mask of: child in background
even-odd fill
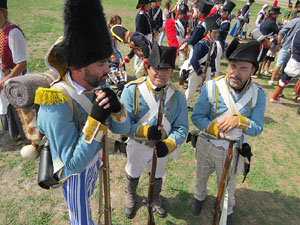
[[[267,75],[270,73],[271,73],[270,68],[271,63],[275,60],[276,54],[277,43],[277,39],[276,38],[272,38],[274,39],[271,39],[271,45],[267,53],[263,63],[261,69],[260,73],[264,71],[265,65],[266,67],[264,74]]]
[[[114,84],[116,84],[120,82],[126,82],[125,72],[124,67],[121,67],[120,69],[120,64],[117,56],[116,53],[113,53],[109,59],[108,66],[109,64],[110,71],[110,75],[112,76],[109,76]]]

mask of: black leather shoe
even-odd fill
[[[154,209],[157,215],[158,216],[162,218],[164,218],[168,215],[167,214],[164,208],[161,207],[157,208],[155,207]]]
[[[200,201],[195,198],[193,198],[192,205],[192,213],[194,216],[198,216],[200,214],[202,207],[204,201]]]
[[[227,221],[226,225],[233,225],[233,213],[227,216]]]
[[[129,219],[133,219],[135,216],[135,208],[132,208],[124,207],[124,211],[125,217]]]

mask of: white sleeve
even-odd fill
[[[17,64],[27,60],[26,47],[26,41],[24,36],[20,30],[16,28],[13,28],[9,33],[9,39],[8,41],[10,49],[12,53],[12,58],[14,63]]]

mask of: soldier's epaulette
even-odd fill
[[[51,105],[55,103],[57,105],[67,102],[68,102],[68,97],[64,96],[59,90],[55,89],[47,88],[43,88],[39,87],[36,91],[35,96],[34,103],[37,104]]]
[[[125,83],[125,87],[127,87],[133,84],[136,84],[141,83],[146,80],[146,77],[142,77],[136,80],[134,80],[126,84]]]

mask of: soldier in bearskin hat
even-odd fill
[[[121,63],[122,67],[125,63],[129,63],[135,54],[137,59],[138,58],[134,63],[135,75],[139,78],[143,75],[147,75],[148,65],[148,60],[151,50],[151,43],[146,37],[146,36],[139,32],[132,32],[128,30],[128,29],[121,25],[116,25],[111,28],[112,37],[113,36],[119,41],[124,44],[128,44],[131,49],[130,53],[125,57]]]
[[[263,90],[251,82],[251,77],[258,68],[258,63],[257,58],[260,52],[260,42],[253,41],[243,44],[234,39],[228,47],[225,54],[229,62],[227,75],[218,77],[205,83],[198,98],[191,118],[193,123],[198,129],[203,131],[198,136],[196,146],[196,156],[197,160],[195,192],[192,204],[192,212],[195,216],[200,214],[207,191],[207,182],[210,175],[215,171],[217,175],[217,182],[219,186],[230,141],[234,141],[237,148],[234,149],[232,155],[232,168],[228,173],[224,193],[228,193],[223,199],[228,197],[228,202],[221,203],[222,219],[223,224],[233,225],[233,213],[235,185],[235,175],[243,172],[245,162],[249,163],[251,152],[250,146],[246,144],[247,140],[246,135],[257,136],[262,132],[264,124],[264,116],[266,101],[266,97]]]
[[[130,122],[129,140],[127,144],[127,158],[125,184],[125,216],[130,219],[135,218],[137,201],[136,191],[139,181],[140,176],[146,167],[150,173],[151,169],[154,143],[156,145],[157,153],[157,165],[154,184],[154,196],[153,209],[159,217],[166,217],[166,212],[161,201],[160,194],[166,165],[170,156],[175,157],[178,155],[180,146],[185,140],[188,130],[188,115],[186,107],[182,107],[186,102],[184,96],[169,81],[175,67],[176,53],[176,47],[170,47],[160,46],[155,42],[149,58],[148,67],[148,77],[144,77],[127,84],[122,93],[121,102],[125,105]],[[164,105],[164,117],[162,122],[163,128],[157,126],[158,110],[158,103],[162,97],[162,88],[166,94]]]
[[[94,224],[92,217],[89,200],[93,193],[101,162],[102,150],[102,139],[108,128],[114,132],[120,133],[127,133],[129,126],[125,109],[114,93],[105,82],[109,71],[108,60],[113,51],[110,36],[100,0],[66,0],[64,7],[64,36],[57,41],[51,48],[46,57],[47,66],[51,69],[50,73],[57,73],[59,78],[50,88],[40,88],[36,91],[35,103],[40,104],[37,120],[39,131],[46,136],[49,141],[53,165],[53,175],[61,186],[68,210],[71,224]],[[99,85],[103,86],[101,90]]]

